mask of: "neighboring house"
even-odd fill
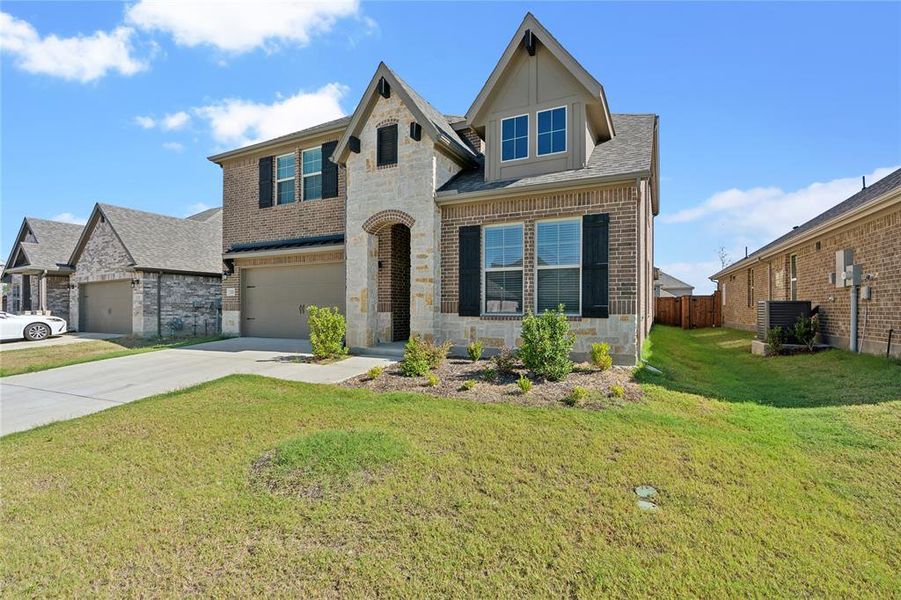
[[[347,345],[357,349],[406,338],[412,334],[453,342],[457,350],[478,338],[490,349],[517,344],[523,313],[564,305],[577,338],[575,352],[583,356],[595,341],[609,341],[618,362],[633,365],[653,319],[653,216],[658,213],[658,118],[652,114],[611,114],[601,85],[528,13],[465,116],[442,115],[383,63],[378,66],[353,115],[271,140],[209,157],[223,169],[223,247],[228,275],[223,280],[223,329],[227,333],[251,336],[307,337],[306,305],[337,305],[347,317]]]
[[[655,276],[654,283],[654,293],[655,297],[672,297],[691,296],[695,287],[670,275],[655,267],[654,272]]]
[[[73,269],[68,264],[68,259],[83,229],[82,225],[26,217],[21,226],[3,272],[4,279],[9,278],[9,296],[7,300],[8,310],[13,313],[40,312],[68,318],[70,310],[69,301],[69,276]]]
[[[755,328],[757,302],[763,300],[809,300],[819,308],[820,333],[829,344],[848,349],[850,340],[851,304],[849,288],[838,288],[829,280],[836,267],[836,251],[852,250],[854,263],[861,266],[870,299],[865,299],[865,293],[859,294],[858,337],[860,350],[873,353],[885,353],[888,342],[889,330],[894,330],[893,355],[901,354],[901,213],[901,168],[828,210],[712,276],[721,293],[724,326],[748,329]]]
[[[212,209],[184,219],[104,204],[97,204],[67,260],[73,269],[70,299],[70,328],[82,331],[130,334],[141,336],[166,335],[210,334],[219,332],[222,265],[221,256],[221,209]]]

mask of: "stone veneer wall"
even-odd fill
[[[147,272],[139,272],[137,275],[141,282],[139,289],[141,294],[136,294],[135,313],[140,314],[140,327],[133,332],[145,336],[163,335],[168,336],[215,335],[220,333],[221,278],[216,276]],[[156,293],[161,280],[161,287],[160,295]]]
[[[577,337],[574,351],[579,358],[590,350],[591,343],[604,341],[611,344],[611,351],[618,364],[635,364],[638,356],[638,248],[639,240],[638,223],[639,191],[635,185],[615,186],[443,206],[442,211],[441,238],[441,315],[440,338],[452,340],[457,349],[478,338],[489,348],[518,345],[522,318],[513,316],[458,317],[458,229],[466,225],[487,225],[508,222],[524,222],[524,263],[523,296],[524,306],[534,308],[535,264],[534,248],[535,222],[544,218],[562,218],[594,213],[610,214],[610,265],[609,269],[610,315],[607,319],[573,317],[571,326]]]
[[[785,300],[790,298],[790,255],[797,255],[797,298],[811,301],[820,311],[820,332],[830,344],[844,348],[849,347],[850,315],[850,290],[829,284],[828,275],[835,270],[835,252],[844,249],[853,249],[855,263],[861,265],[864,273],[879,275],[868,283],[872,292],[872,300],[859,300],[858,328],[859,346],[864,352],[885,353],[889,328],[895,328],[891,354],[901,355],[901,269],[901,205],[897,201],[893,206],[807,241],[791,247],[778,255],[727,275],[718,282],[723,304],[724,326],[752,330],[756,328],[756,303],[760,300]],[[747,280],[749,270],[754,274],[754,293],[749,306]]]
[[[70,294],[69,285],[70,278],[68,275],[62,276],[48,276],[46,277],[47,295],[47,308],[51,314],[69,320],[69,315]]]
[[[69,304],[69,328],[77,331],[79,324],[79,286],[84,283],[120,280],[132,280],[135,276],[135,272],[130,266],[130,257],[109,223],[104,220],[98,220],[79,257],[70,281],[75,285],[70,289]],[[140,302],[141,292],[140,288],[133,288],[133,332],[138,333],[143,331],[143,314],[135,310],[135,306]]]

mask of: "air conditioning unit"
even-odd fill
[[[807,317],[811,315],[811,301],[780,301],[769,300],[757,302],[757,338],[762,341],[766,340],[767,330],[780,326],[787,342],[792,340],[792,331],[798,318],[802,316]]]

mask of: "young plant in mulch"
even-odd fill
[[[783,350],[783,345],[784,337],[782,329],[780,326],[776,326],[767,330],[766,339],[766,352],[767,356],[777,356],[781,354]]]
[[[568,406],[578,406],[584,403],[589,398],[589,391],[585,387],[579,386],[574,386],[568,395],[563,398],[562,402]]]
[[[470,343],[467,347],[467,352],[469,357],[472,362],[477,362],[481,359],[483,351],[483,345],[481,341],[475,341]]]
[[[346,320],[337,307],[320,307],[311,305],[307,309],[310,340],[314,356],[317,360],[322,361],[344,357],[347,353],[347,349],[344,345],[344,339],[346,332]]]
[[[531,390],[533,385],[532,381],[523,374],[522,373],[516,382],[517,386],[522,394],[525,395]]]
[[[555,310],[547,310],[539,316],[529,313],[523,318],[521,334],[522,340],[520,355],[525,366],[538,376],[553,381],[560,381],[572,372],[573,364],[570,356],[576,337],[571,331],[563,306],[561,305]]]
[[[593,366],[602,371],[609,369],[612,365],[613,360],[609,353],[610,347],[608,343],[594,343],[591,347],[591,362]]]
[[[374,366],[367,371],[367,377],[371,380],[376,380],[382,375],[384,371],[384,367],[378,366]]]
[[[804,345],[810,353],[814,350],[815,340],[817,332],[817,319],[805,316],[799,316],[793,327],[793,334],[798,343]]]

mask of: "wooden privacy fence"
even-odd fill
[[[721,326],[721,311],[720,292],[718,291],[708,296],[656,297],[655,323],[678,326],[685,329]]]

